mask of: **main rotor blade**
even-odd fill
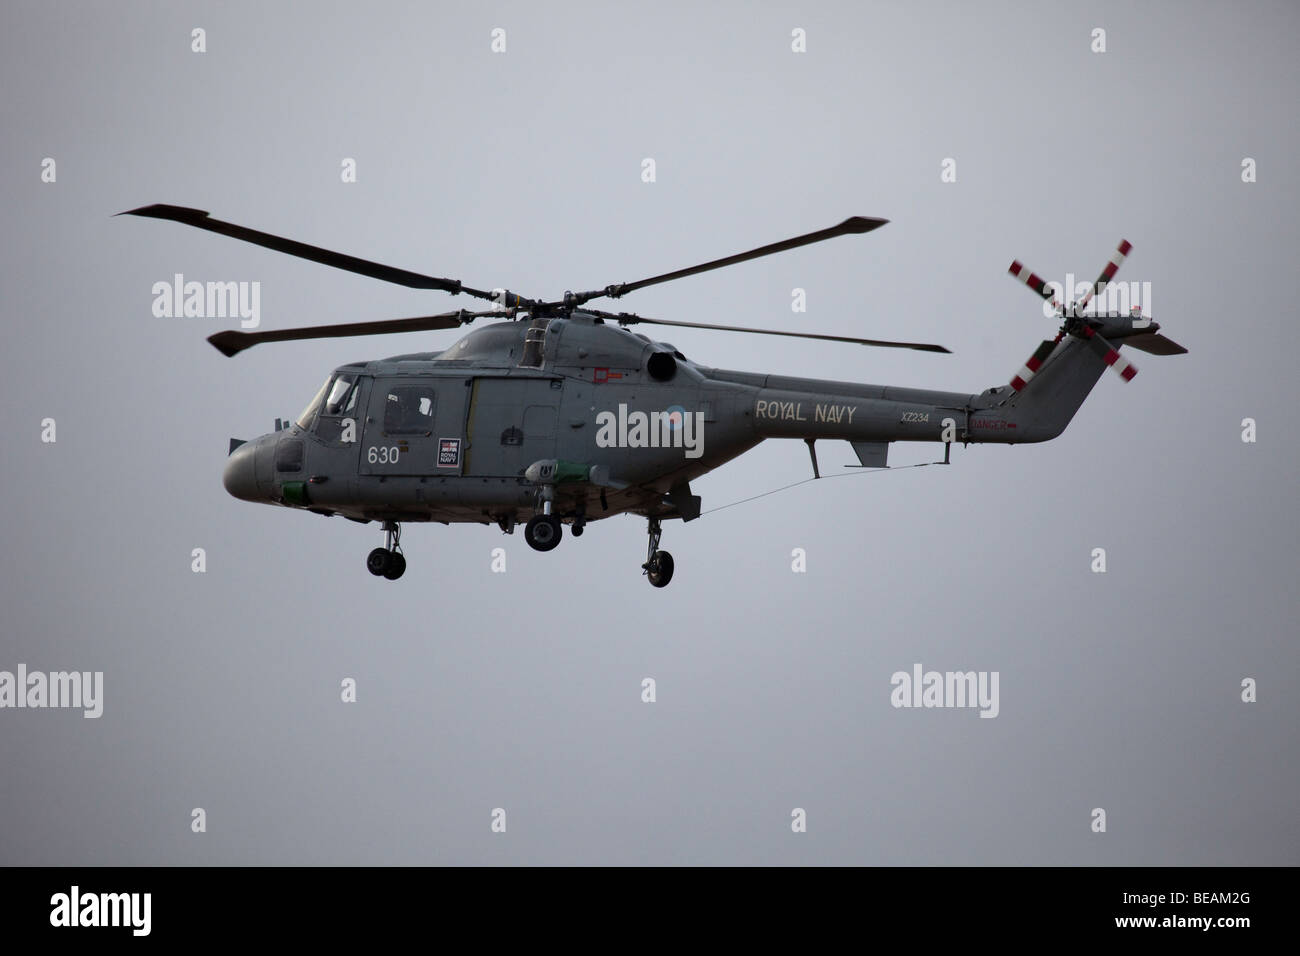
[[[503,315],[498,312],[467,312],[462,310],[433,316],[355,323],[250,332],[227,330],[210,335],[207,340],[224,355],[231,357],[259,343],[268,342],[344,337],[456,328],[471,321],[475,318],[487,315]]]
[[[207,211],[165,204],[154,204],[117,214],[169,220],[203,229],[332,267],[412,288],[441,290],[454,294],[463,293],[490,301],[495,298],[493,292],[473,289],[465,286],[458,280],[433,277],[373,262],[212,218]],[[518,302],[505,301],[502,305],[513,306]]]
[[[855,216],[847,219],[835,226],[702,264],[634,282],[611,285],[599,290],[579,293],[572,297],[579,305],[594,298],[607,297],[616,298],[639,289],[716,269],[819,242],[842,235],[866,233],[887,224],[888,220]]]
[[[713,324],[697,323],[649,318],[629,313],[595,313],[624,325],[643,323],[666,326],[731,331],[843,342],[868,346],[900,348],[951,354],[949,350],[940,345],[919,343],[911,343],[821,334],[773,330]]]

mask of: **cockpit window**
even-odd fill
[[[318,391],[312,400],[297,419],[297,424],[304,429],[308,429],[320,406],[323,401],[332,379],[327,378]]]
[[[334,380],[324,406],[323,414],[331,416],[337,416],[349,413],[355,408],[357,393],[357,376],[353,374],[339,374]]]
[[[350,417],[355,419],[361,376],[355,373],[340,373],[330,378],[298,420],[298,424],[305,429],[314,430],[317,436],[327,441],[339,440],[345,423]]]

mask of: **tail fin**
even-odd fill
[[[1010,395],[1004,387],[991,393],[992,402],[1014,426],[1017,441],[1044,441],[1058,436],[1063,432],[1107,367],[1112,367],[1126,382],[1134,377],[1137,369],[1118,353],[1121,346],[1130,345],[1155,355],[1182,354],[1188,350],[1158,333],[1160,326],[1135,312],[1128,316],[1103,314],[1083,327],[1083,334],[1058,335],[1057,340],[1044,340],[1010,382]]]
[[[1044,340],[1021,369],[1012,379],[1010,384],[1013,389],[1018,392],[1024,389],[1028,383],[1036,374],[1055,348],[1058,340]]]
[[[1011,382],[1012,394],[1006,401],[1002,411],[1015,426],[1018,441],[1045,441],[1058,436],[1064,431],[1106,368],[1106,362],[1082,339],[1069,336],[1058,342],[1044,341],[1031,358]]]

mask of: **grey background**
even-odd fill
[[[1007,4],[50,4],[6,3],[0,37],[4,217],[0,668],[104,670],[105,712],[97,722],[68,711],[0,711],[0,862],[12,864],[445,863],[1291,864],[1297,862],[1295,355],[1297,8],[1291,3]],[[457,333],[266,346],[227,361],[202,340],[233,321],[153,318],[151,284],[172,278],[261,281],[264,328],[428,314],[467,303],[337,272],[180,226],[110,215],[152,201],[198,206],[226,219],[407,268],[540,296],[638,278],[832,224],[853,213],[892,219],[886,229],[640,292],[625,307],[661,317],[945,342],[956,355],[936,356],[684,330],[664,337],[705,365],[970,391],[1005,382],[1053,326],[1005,271],[1016,256],[1048,278],[1093,277],[1122,236],[1136,247],[1119,278],[1153,282],[1153,314],[1191,355],[1133,357],[1142,372],[1129,386],[1107,374],[1062,439],[1041,446],[955,448],[953,464],[812,483],[666,529],[678,576],[662,593],[643,583],[644,523],[616,517],[547,555],[484,527],[407,526],[408,575],[396,586],[363,571],[376,529],[232,500],[219,483],[228,436],[251,437],[301,410],[330,369],[346,361],[450,344]],[[1001,712],[891,709],[889,676],[912,666],[1001,671]],[[802,442],[770,442],[698,483],[706,510],[799,480],[810,472]],[[936,448],[894,445],[893,464],[931,460]],[[823,446],[825,472],[853,461],[848,446]],[[1091,548],[1108,549],[1109,573],[1089,572]],[[339,183],[342,157],[358,160],[359,183]],[[190,833],[190,808],[207,809],[208,833]],[[957,158],[958,183],[939,183],[942,158]],[[808,314],[790,313],[793,287],[808,289]],[[1090,833],[1090,809],[1108,810],[1108,833]],[[1246,676],[1259,679],[1259,703],[1238,700]],[[208,53],[189,52],[192,27],[207,29]],[[1259,183],[1240,183],[1244,156],[1258,160]],[[358,703],[339,702],[342,678],[358,680]],[[508,833],[489,832],[492,808],[508,810]],[[191,548],[207,549],[207,574],[190,573]],[[1108,30],[1108,53],[1089,52],[1094,26]],[[43,417],[58,420],[57,444],[39,442]],[[1239,440],[1245,416],[1259,420],[1258,444]],[[790,53],[792,28],[807,29],[808,53]],[[794,806],[808,810],[808,833],[790,833]],[[494,547],[507,549],[508,573],[489,573]],[[58,160],[56,185],[39,181],[44,156]],[[658,703],[639,700],[645,676],[658,680]],[[640,182],[642,158],[656,158],[658,182]],[[807,549],[808,573],[790,572],[794,547]],[[496,26],[507,29],[507,54],[488,50]]]

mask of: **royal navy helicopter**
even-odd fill
[[[641,570],[654,587],[666,587],[674,574],[674,558],[660,547],[663,520],[699,518],[702,504],[689,483],[770,438],[802,439],[808,445],[814,476],[820,476],[815,441],[848,440],[862,468],[886,468],[890,442],[941,442],[947,462],[952,442],[1014,444],[1046,441],[1060,435],[1108,365],[1128,381],[1137,371],[1118,351],[1123,344],[1158,355],[1186,352],[1138,312],[1087,314],[1089,301],[1108,284],[1132,246],[1124,241],[1080,301],[1062,304],[1050,285],[1016,261],[1009,272],[1050,303],[1061,325],[1055,338],[1042,343],[1010,382],[974,394],[832,381],[718,369],[690,360],[674,346],[628,330],[638,324],[758,333],[945,353],[939,345],[667,320],[591,308],[587,303],[845,235],[871,232],[889,220],[854,216],[832,227],[662,275],[543,300],[394,268],[211,218],[207,211],[158,203],[122,213],[183,223],[322,264],[408,287],[462,294],[493,303],[490,311],[457,311],[422,317],[274,330],[217,332],[208,341],[229,358],[258,343],[460,328],[484,317],[502,320],[471,330],[447,349],[346,364],[334,370],[299,417],[252,441],[232,439],[222,481],[235,498],[382,525],[386,543],[370,552],[365,563],[372,574],[395,580],[405,572],[400,525],[409,522],[479,522],[512,534],[521,521],[530,547],[547,552],[559,545],[566,523],[577,538],[589,522],[628,512],[648,519],[648,550]]]

